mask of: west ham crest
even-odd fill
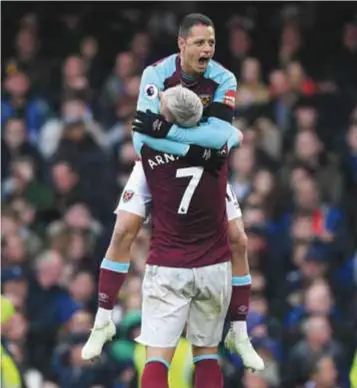
[[[199,99],[200,98],[204,108],[206,108],[210,105],[212,96],[208,94],[206,95],[199,95]]]
[[[127,190],[123,193],[122,198],[124,202],[126,202],[130,201],[132,198],[134,194],[135,193],[131,190]]]

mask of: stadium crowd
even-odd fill
[[[150,242],[150,223],[145,224],[132,248],[133,260],[128,280],[118,298],[115,314],[117,337],[106,348],[100,360],[89,364],[81,360],[80,353],[92,325],[95,311],[98,269],[111,235],[114,218],[113,211],[136,158],[131,139],[131,121],[135,111],[141,72],[145,66],[175,51],[176,26],[181,16],[194,9],[207,13],[217,23],[217,59],[238,77],[235,125],[245,133],[243,143],[230,157],[231,184],[240,202],[248,238],[249,260],[253,279],[248,326],[253,343],[266,362],[266,370],[255,375],[242,370],[239,357],[221,349],[226,388],[318,388],[357,387],[357,24],[356,13],[342,11],[337,4],[327,5],[322,14],[320,5],[305,3],[271,5],[224,5],[218,11],[214,3],[200,4],[191,2],[141,6],[117,4],[72,6],[10,3],[3,3],[3,32],[7,41],[2,50],[1,151],[1,196],[2,294],[12,303],[2,302],[2,346],[15,362],[27,387],[91,388],[95,387],[124,388],[138,387],[138,376],[143,364],[142,349],[133,341],[140,327],[141,281]],[[189,347],[182,346],[179,350],[183,373],[191,373]],[[3,380],[11,372],[2,361]]]

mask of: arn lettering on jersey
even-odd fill
[[[173,162],[179,159],[179,157],[171,154],[164,153],[161,155],[155,155],[154,158],[150,158],[148,159],[148,163],[150,167],[152,170],[158,166]]]

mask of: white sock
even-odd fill
[[[94,325],[95,328],[101,328],[107,325],[111,318],[112,312],[114,310],[109,310],[99,307],[96,314]]]
[[[245,321],[235,321],[231,323],[232,330],[233,330],[237,337],[238,341],[249,338],[248,337],[247,326],[247,322]]]

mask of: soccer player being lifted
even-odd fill
[[[215,36],[213,24],[205,15],[192,14],[185,17],[181,24],[178,40],[180,52],[146,68],[143,73],[140,88],[136,119],[133,124],[134,136],[134,144],[145,144],[140,149],[140,154],[148,146],[154,150],[185,157],[185,161],[194,168],[200,166],[208,173],[204,175],[206,180],[217,172],[221,164],[221,148],[237,135],[238,131],[231,124],[233,115],[237,83],[234,75],[212,59],[215,49]],[[115,327],[111,319],[111,313],[121,286],[125,280],[130,261],[130,247],[144,221],[149,214],[153,199],[145,174],[151,172],[147,168],[144,174],[142,161],[137,161],[116,210],[117,218],[111,241],[101,265],[98,296],[99,307],[92,332],[83,350],[82,355],[84,359],[91,359],[100,355],[103,345],[115,334]],[[224,343],[230,350],[238,352],[241,356],[245,367],[255,370],[260,370],[264,368],[263,362],[252,347],[247,334],[246,317],[248,310],[251,279],[249,273],[246,250],[246,236],[244,231],[240,209],[232,190],[226,185],[226,215],[228,219],[227,231],[232,255],[232,294],[228,314],[231,326]],[[192,128],[181,127],[166,120],[160,114],[160,92],[177,85],[183,85],[198,95],[203,103],[204,110],[200,124]],[[197,175],[185,175],[188,171],[181,170],[177,176],[176,180],[189,189],[182,198],[182,212],[186,212],[188,196],[193,201],[199,194],[200,183]],[[215,358],[215,346],[202,346],[202,357],[197,359],[196,372],[200,363],[203,368],[206,360]],[[154,159],[147,157],[147,163],[162,165],[162,155],[155,155]],[[218,174],[227,181],[226,163]],[[170,189],[172,182],[161,182],[161,190]],[[211,192],[205,191],[200,199],[204,202],[206,196],[212,196]],[[215,214],[215,209],[206,209],[208,218]],[[225,226],[215,231],[223,238]],[[160,346],[160,353],[163,359],[165,347]],[[209,259],[211,249],[206,249],[206,258]],[[175,240],[170,240],[170,246],[175,247]],[[165,238],[154,234],[161,241]],[[156,262],[149,258],[148,264]],[[160,218],[160,209],[155,215]],[[172,226],[166,224],[168,231]],[[185,214],[178,213],[182,218]],[[155,180],[154,174],[151,179]]]

